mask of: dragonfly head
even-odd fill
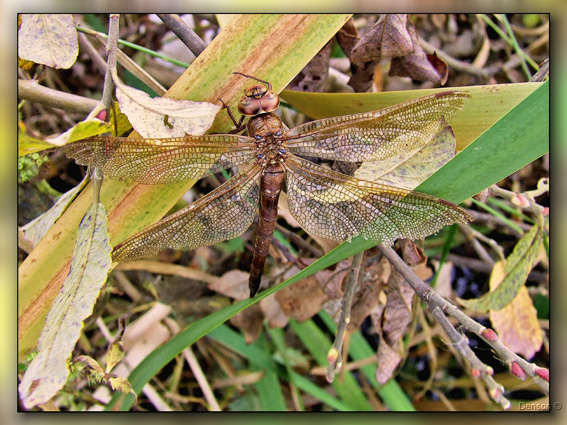
[[[238,72],[233,73],[264,83],[261,85],[257,84],[245,90],[245,95],[239,100],[238,109],[242,115],[249,116],[254,116],[262,113],[273,112],[279,107],[280,100],[278,95],[272,91],[272,85],[268,82],[252,76]]]
[[[241,114],[247,116],[254,116],[263,113],[271,112],[277,109],[280,103],[279,96],[272,91],[267,89],[267,87],[259,85],[255,85],[245,91],[245,95],[240,100],[238,104],[238,109]]]

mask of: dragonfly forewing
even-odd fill
[[[287,150],[295,154],[349,162],[378,161],[398,154],[417,151],[431,141],[449,118],[462,108],[463,100],[471,96],[461,92],[442,92],[376,111],[317,120],[294,128],[286,132],[285,136],[291,138],[287,142]]]
[[[209,135],[205,136],[166,139],[137,139],[117,137],[93,137],[69,144],[64,148],[67,156],[74,159],[78,164],[100,168],[106,177],[122,180],[130,180],[144,184],[169,184],[200,178],[210,170],[215,171],[246,163],[255,158],[254,141],[248,137],[235,135]]]
[[[286,176],[287,194],[290,212],[303,228],[312,234],[339,242],[350,240],[354,237],[360,235],[375,242],[390,245],[398,238],[421,239],[439,231],[442,227],[455,223],[467,223],[473,219],[466,211],[451,203],[428,195],[357,179],[338,173],[297,157],[290,157],[286,163]]]
[[[178,249],[185,248],[190,250],[202,246],[212,245],[241,235],[251,224],[257,214],[259,198],[259,181],[262,169],[256,165],[251,168],[241,172],[211,192],[189,205],[130,238],[115,247],[112,254],[113,261],[118,262],[131,261],[140,258],[152,256],[165,248]]]

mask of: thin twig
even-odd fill
[[[39,103],[46,106],[72,112],[88,114],[100,103],[96,100],[49,88],[42,85],[38,84],[37,80],[24,80],[18,79],[18,97],[35,103]]]
[[[273,246],[278,249],[287,260],[291,263],[295,265],[298,269],[303,270],[307,265],[301,262],[301,259],[294,255],[293,254],[288,247],[283,245],[274,235],[272,241]]]
[[[492,258],[488,252],[479,242],[483,242],[492,248],[496,253],[501,260],[505,260],[504,250],[502,248],[497,242],[471,227],[467,226],[462,226],[462,231],[473,244],[473,246],[480,258],[490,265],[494,265],[496,261]]]
[[[176,14],[156,14],[164,23],[191,51],[195,56],[199,56],[207,46],[201,38]]]
[[[107,66],[106,62],[89,40],[85,35],[85,34],[81,32],[77,32],[78,36],[79,44],[80,48],[85,51],[93,62],[95,66],[102,74],[106,73]]]
[[[445,315],[445,313],[455,318],[467,329],[480,337],[493,348],[503,362],[509,366],[515,375],[519,375],[518,371],[513,369],[518,366],[526,373],[548,394],[549,389],[548,374],[547,369],[541,368],[524,360],[506,347],[499,339],[494,331],[481,325],[466,315],[458,308],[437,294],[430,286],[426,284],[414,274],[410,267],[405,264],[392,248],[379,245],[379,249],[390,262],[402,275],[420,298],[427,304],[428,308],[447,333],[456,348],[468,361],[472,368],[471,372],[473,376],[477,376],[484,380],[488,387],[490,396],[504,407],[508,406],[509,402],[503,396],[503,388],[491,378],[492,368],[483,364],[466,343],[466,339],[451,324]]]
[[[105,109],[109,109],[112,103],[112,96],[114,92],[114,83],[112,78],[112,74],[115,70],[117,65],[117,51],[118,49],[117,44],[119,29],[119,15],[115,14],[111,14],[109,20],[109,36],[107,46],[107,66],[102,97],[101,102]]]
[[[295,233],[286,228],[281,225],[276,223],[276,229],[281,233],[289,240],[297,245],[301,249],[303,249],[311,253],[313,256],[318,258],[323,256],[324,252],[316,247],[309,243],[304,239]]]
[[[212,390],[206,377],[202,370],[198,361],[193,352],[190,346],[183,350],[183,354],[192,371],[194,376],[200,387],[206,400],[209,405],[211,411],[221,411],[221,409]]]
[[[130,72],[158,94],[160,97],[167,91],[157,80],[150,75],[133,60],[121,50],[117,49],[116,53],[118,61],[124,68]],[[106,38],[102,34],[95,32],[87,32],[87,34],[94,36],[97,43],[104,44]]]
[[[342,366],[342,347],[346,328],[351,319],[351,311],[354,293],[358,283],[358,278],[362,261],[364,255],[364,251],[354,256],[351,268],[351,272],[348,279],[343,299],[343,305],[340,318],[337,327],[336,337],[331,348],[328,353],[329,365],[327,369],[327,382],[333,382],[336,371],[340,370]]]
[[[454,254],[450,254],[447,256],[447,260],[456,266],[461,267],[465,267],[471,270],[485,274],[490,275],[494,265],[490,265],[483,261],[478,259],[465,257]],[[545,282],[547,278],[548,273],[536,270],[533,270],[528,274],[527,281],[532,282]]]
[[[466,72],[484,79],[488,79],[490,76],[486,71],[480,68],[471,65],[465,62],[460,61],[450,56],[441,50],[432,45],[426,41],[422,39],[418,40],[426,53],[431,54],[435,53],[438,57],[449,65],[454,70]]]
[[[470,209],[466,211],[473,216],[474,221],[475,225],[483,224],[487,225],[491,227],[499,226],[503,226],[515,236],[520,238],[524,235],[516,229],[509,226],[508,222],[497,216],[484,212]],[[523,230],[527,232],[531,229],[532,225],[521,221],[523,222],[516,222],[514,223]]]

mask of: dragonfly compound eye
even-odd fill
[[[279,107],[280,101],[279,96],[273,92],[272,91],[268,91],[260,100],[262,108],[265,112],[271,112],[275,110]]]
[[[262,111],[262,106],[260,100],[249,97],[243,96],[239,102],[238,107],[239,112],[243,115],[248,116],[254,116],[260,114]]]

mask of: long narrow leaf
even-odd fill
[[[110,254],[111,248],[108,235],[106,211],[103,205],[99,203],[93,206],[80,225],[71,270],[47,317],[38,345],[38,354],[29,366],[19,387],[20,396],[25,407],[29,408],[47,402],[63,387],[69,374],[67,362],[80,336],[84,320],[92,314],[95,302],[109,272],[111,263]]]

